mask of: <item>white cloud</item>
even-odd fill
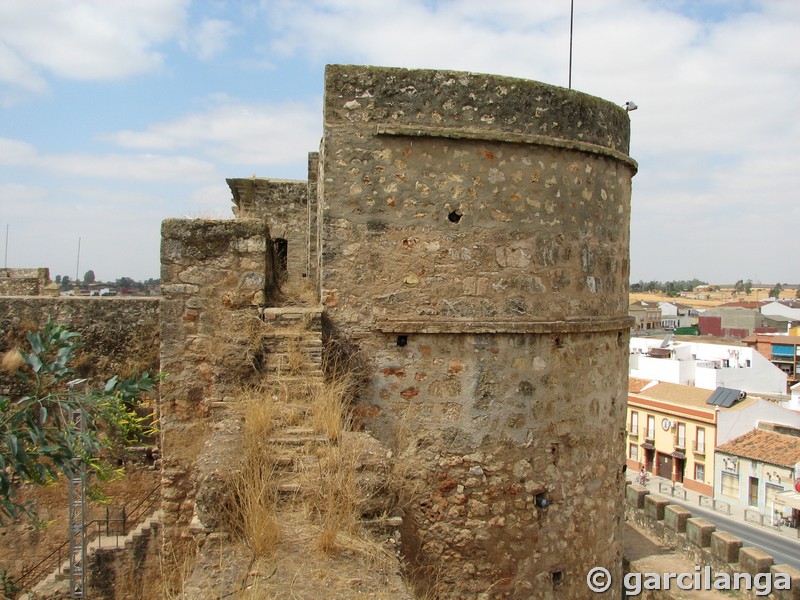
[[[193,53],[203,60],[208,60],[226,48],[229,38],[235,34],[237,30],[231,22],[217,19],[205,19],[196,27],[187,32],[180,45],[186,50]]]
[[[5,46],[4,60],[16,66],[11,73],[3,73],[5,81],[30,88],[33,83],[41,84],[41,72],[45,71],[64,78],[82,80],[115,80],[158,69],[162,66],[164,57],[155,47],[176,35],[183,27],[188,0],[85,0],[78,2],[71,0],[51,0],[44,4],[27,0],[3,0],[0,4],[0,41]]]
[[[145,131],[122,131],[103,137],[125,148],[170,151],[191,148],[216,161],[262,169],[282,166],[302,162],[308,151],[318,148],[321,135],[321,101],[317,100],[308,104],[288,103],[275,105],[265,104],[249,104],[222,98],[223,104],[211,108],[206,111],[189,114],[175,120],[152,125]]]
[[[210,162],[188,156],[172,155],[138,154],[132,155],[110,154],[68,153],[60,154],[39,154],[34,146],[28,143],[0,137],[0,166],[10,166],[33,169],[47,174],[92,179],[112,179],[124,181],[156,182],[206,183],[221,177],[214,165]]]

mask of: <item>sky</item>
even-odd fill
[[[326,64],[356,64],[469,71],[525,78],[565,87],[569,86],[570,0],[1,0],[0,5],[0,229],[4,267],[49,267],[51,275],[83,276],[90,268],[100,280],[159,278],[160,224],[164,218],[230,218],[232,203],[225,177],[306,178],[307,152],[317,150],[322,133],[323,72]],[[786,0],[573,0],[572,88],[620,104],[633,100],[639,108],[631,114],[631,155],[640,165],[633,182],[631,233],[631,281],[700,279],[712,283],[800,283],[798,178],[800,158],[800,1]]]

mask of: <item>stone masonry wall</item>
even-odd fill
[[[257,376],[257,358],[250,349],[252,327],[258,320],[258,308],[266,302],[273,276],[267,269],[270,262],[266,258],[271,242],[266,224],[258,219],[218,220],[166,220],[162,225],[162,329],[161,364],[168,377],[161,387],[162,435],[162,485],[165,537],[171,544],[182,537],[189,538],[188,527],[194,511],[194,464],[208,436],[212,406]]]
[[[308,204],[309,182],[303,181],[256,178],[254,179],[227,179],[233,194],[233,200],[236,205],[233,212],[240,218],[253,218],[264,219],[268,226],[273,242],[280,239],[286,240],[288,251],[287,277],[289,282],[297,282],[308,276]]]
[[[26,331],[42,326],[50,319],[80,334],[81,347],[77,352],[74,366],[81,377],[96,377],[104,380],[118,373],[124,376],[144,372],[157,373],[159,369],[159,298],[87,297],[0,297],[0,355],[15,345],[24,347]],[[0,393],[10,393],[14,384],[14,377],[0,371]]]
[[[358,409],[367,426],[406,457],[410,496],[404,546],[410,558],[453,598],[472,598],[484,592],[499,598],[585,598],[585,572],[602,564],[616,577],[621,575],[622,466],[628,332],[627,299],[631,179],[637,166],[627,155],[629,122],[624,110],[600,99],[530,81],[464,73],[330,65],[326,71],[324,136],[320,153],[320,289],[332,329],[355,344],[370,359],[374,374]],[[620,597],[616,588],[605,597]]]
[[[0,296],[34,296],[43,294],[45,286],[49,281],[49,269],[45,268],[6,268],[0,270]]]

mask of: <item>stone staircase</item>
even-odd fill
[[[291,424],[282,426],[273,431],[269,441],[276,480],[276,488],[282,501],[290,501],[302,492],[302,473],[318,467],[318,448],[330,442],[328,437],[313,427],[311,403],[313,396],[324,389],[322,323],[322,308],[290,307],[264,309],[262,317],[267,328],[263,338],[265,353],[263,371],[264,379],[274,385],[287,387],[287,396],[291,401],[281,406],[278,422]]]

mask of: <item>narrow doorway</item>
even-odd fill
[[[282,282],[288,280],[288,240],[283,238],[276,238],[273,243],[275,254],[275,261],[277,270],[276,277],[277,281]]]
[[[748,502],[750,506],[758,506],[758,498],[759,478],[750,476],[749,481],[749,487]]]

